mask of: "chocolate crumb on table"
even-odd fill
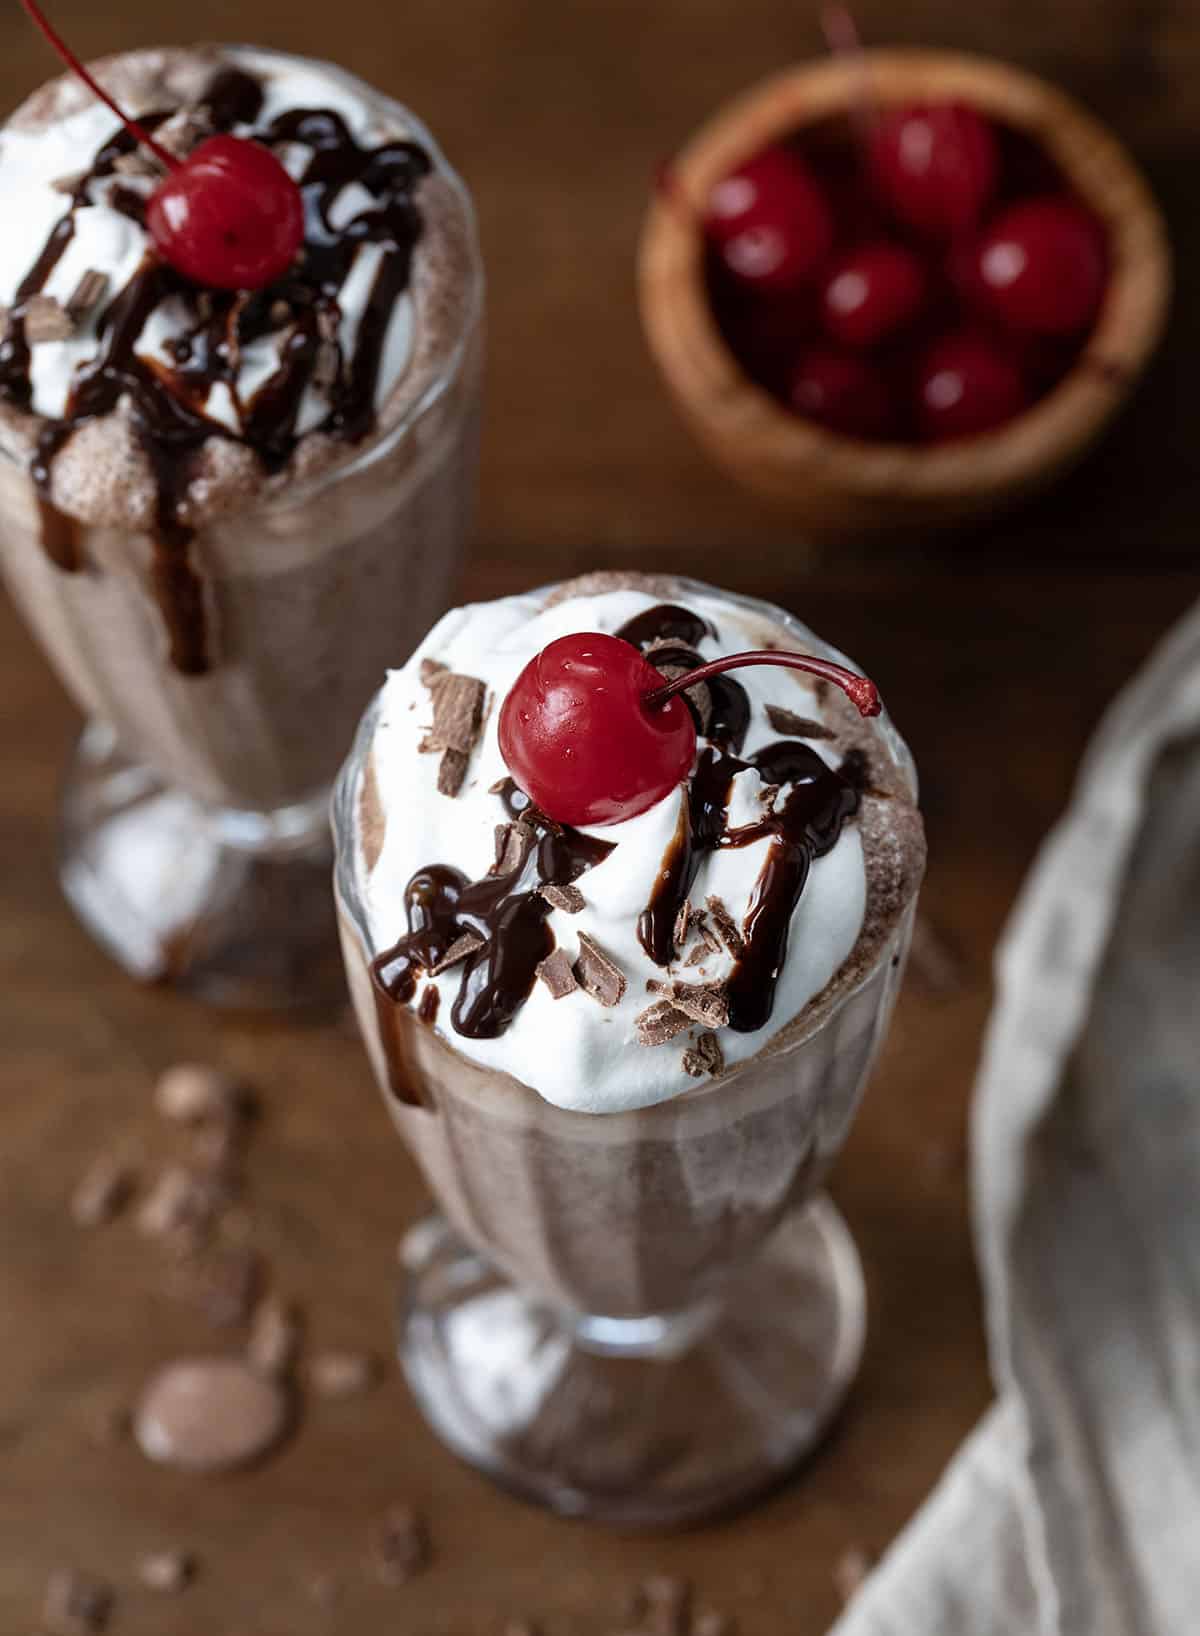
[[[42,1610],[42,1623],[47,1636],[87,1636],[107,1629],[115,1600],[114,1588],[105,1580],[71,1569],[59,1569],[52,1573],[48,1582]]]
[[[249,1093],[222,1070],[206,1064],[183,1062],[169,1067],[160,1075],[155,1088],[154,1101],[157,1111],[166,1119],[183,1123],[196,1123],[248,1117],[254,1109]]]
[[[378,1360],[371,1353],[339,1350],[328,1350],[314,1355],[306,1366],[305,1377],[310,1388],[319,1396],[331,1399],[341,1399],[362,1395],[374,1386],[380,1375]]]
[[[303,1321],[298,1307],[273,1294],[260,1301],[254,1313],[246,1353],[248,1361],[256,1373],[278,1379],[288,1376],[295,1366],[303,1343]]]
[[[71,1215],[78,1226],[89,1228],[107,1224],[121,1212],[133,1194],[136,1180],[135,1172],[130,1164],[111,1155],[100,1154],[91,1164],[80,1179],[72,1195],[70,1205]]]
[[[432,1547],[428,1527],[424,1518],[414,1507],[398,1504],[391,1507],[373,1529],[371,1541],[371,1561],[377,1578],[385,1585],[396,1586],[404,1584],[427,1568],[432,1560]]]
[[[148,1554],[139,1559],[136,1570],[139,1579],[147,1588],[165,1594],[178,1594],[192,1582],[196,1571],[196,1558],[190,1553],[177,1547]]]
[[[466,754],[452,749],[447,749],[443,752],[437,775],[437,789],[439,793],[452,798],[458,795],[464,783],[469,759]]]
[[[580,951],[574,966],[574,974],[580,986],[606,1008],[618,1005],[625,992],[627,979],[610,957],[605,954],[588,934],[579,932]]]

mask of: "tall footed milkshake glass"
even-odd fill
[[[354,1006],[390,1116],[422,1170],[439,1212],[408,1231],[399,1315],[399,1360],[426,1416],[450,1448],[509,1488],[565,1513],[641,1525],[680,1524],[743,1503],[792,1468],[829,1426],[858,1368],[864,1335],[864,1282],[853,1240],[820,1183],[846,1136],[900,985],[925,853],[911,757],[885,715],[866,722],[830,684],[775,667],[739,670],[687,688],[695,749],[683,777],[650,806],[607,822],[560,822],[517,783],[501,749],[513,684],[536,654],[541,685],[556,641],[571,632],[608,633],[638,647],[665,679],[746,647],[841,658],[784,611],[684,579],[596,574],[569,584],[448,614],[371,705],[335,792],[336,888],[343,949]],[[569,711],[575,725],[558,748],[588,755]]]
[[[0,567],[14,599],[87,721],[64,786],[61,819],[61,885],[87,930],[137,978],[173,981],[212,1001],[260,1006],[308,1003],[340,988],[328,890],[330,783],[383,668],[403,657],[445,605],[470,518],[476,466],[482,279],[470,198],[425,128],[403,107],[332,65],[245,47],[126,52],[94,66],[105,88],[173,153],[185,157],[209,139],[247,138],[273,152],[296,185],[303,237],[289,264],[258,288],[230,288],[174,266],[153,233],[152,199],[163,172],[112,112],[69,76],[42,87],[0,131],[0,201],[16,220],[0,252],[0,300],[7,310],[0,356]]]

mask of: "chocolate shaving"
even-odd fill
[[[99,1155],[88,1168],[77,1185],[71,1199],[71,1215],[78,1226],[91,1228],[105,1224],[119,1214],[134,1190],[135,1176],[130,1164],[109,1155]]]
[[[701,736],[707,736],[713,713],[712,693],[707,683],[699,682],[684,690],[684,696],[693,707],[697,722],[697,729]],[[677,640],[669,638],[659,638],[646,649],[645,656],[668,682],[686,674],[696,666],[678,663],[659,664],[655,658],[656,650],[671,649],[678,650],[680,644]]]
[[[110,281],[109,275],[96,269],[89,269],[81,277],[66,304],[66,312],[74,324],[78,325],[94,307],[98,305],[107,292]]]
[[[361,1395],[374,1387],[380,1373],[377,1359],[371,1353],[348,1351],[328,1351],[313,1356],[306,1372],[307,1381],[314,1392],[325,1398],[340,1399]]]
[[[703,964],[713,952],[703,941],[694,947],[684,962],[685,967],[695,967]]]
[[[24,331],[26,340],[30,345],[65,340],[75,331],[75,322],[64,306],[54,297],[44,294],[34,294],[29,297],[24,306]]]
[[[178,1549],[170,1549],[143,1556],[137,1564],[137,1577],[149,1589],[165,1594],[178,1594],[186,1588],[193,1578],[196,1568],[196,1559],[188,1552]]]
[[[685,899],[681,905],[677,915],[673,931],[673,942],[676,949],[682,948],[687,939],[689,927],[693,912],[690,900]]]
[[[625,993],[626,979],[620,970],[587,933],[579,932],[580,953],[574,967],[574,974],[580,986],[607,1008],[617,1005]]]
[[[725,1063],[720,1044],[715,1033],[707,1031],[700,1034],[694,1047],[684,1052],[683,1065],[685,1071],[690,1077],[700,1078],[706,1075],[715,1075],[724,1071]]]
[[[476,678],[457,673],[445,672],[434,676],[427,684],[431,692],[433,703],[433,726],[419,748],[423,751],[439,751],[451,749],[468,755],[477,741],[482,721],[485,687],[483,682]]]
[[[555,908],[571,914],[581,913],[587,902],[579,888],[572,884],[549,883],[540,888],[540,895]]]
[[[532,826],[520,821],[506,825],[496,826],[496,861],[490,873],[494,875],[514,874],[522,868],[536,838]]]
[[[718,896],[710,895],[706,900],[708,909],[712,916],[717,936],[727,951],[737,960],[744,952],[744,941],[740,931],[724,903]]]
[[[117,156],[113,162],[113,170],[118,174],[129,177],[161,177],[162,167],[159,161],[139,146],[129,152]]]
[[[429,969],[429,976],[436,976],[460,963],[468,958],[483,946],[484,939],[473,931],[467,931],[459,936]]]
[[[677,982],[672,984],[667,997],[673,1005],[693,1021],[698,1022],[710,1029],[727,1026],[729,1019],[728,998],[722,985],[700,985]]]
[[[640,1045],[651,1047],[668,1043],[691,1025],[688,1017],[667,999],[659,999],[639,1014],[635,1021]]]
[[[548,989],[553,999],[557,1000],[576,990],[579,986],[575,977],[570,959],[565,950],[558,946],[536,967],[536,974]]]
[[[494,795],[502,795],[505,791],[509,783],[509,778],[506,776],[495,781],[489,788],[487,793]],[[422,661],[422,664],[431,663],[431,661]]]
[[[828,727],[819,721],[802,716],[783,707],[773,704],[766,704],[765,709],[769,723],[774,730],[789,737],[824,740],[833,738],[837,735]]]
[[[271,1378],[286,1378],[294,1368],[303,1340],[303,1320],[297,1307],[273,1295],[261,1302],[255,1311],[247,1346],[247,1360],[255,1373]]]
[[[88,178],[88,173],[84,171],[66,174],[51,181],[50,188],[57,193],[68,195],[74,195],[80,186]]]
[[[437,775],[437,792],[452,798],[458,795],[465,780],[469,758],[465,753],[448,748],[442,756]]]
[[[311,373],[311,382],[318,391],[327,391],[334,386],[340,377],[341,359],[339,347],[333,341],[322,341],[318,347]]]

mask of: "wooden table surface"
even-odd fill
[[[674,419],[642,348],[632,298],[632,246],[651,170],[719,98],[820,43],[813,9],[794,0],[592,0],[565,7],[514,1],[208,0],[202,18],[147,0],[54,0],[54,17],[85,54],[205,33],[339,58],[420,109],[477,192],[490,279],[490,369],[481,514],[465,590],[487,596],[602,564],[684,568],[790,605],[875,673],[921,764],[932,854],[924,910],[950,959],[912,973],[882,1066],[832,1184],[864,1256],[871,1297],[870,1347],[849,1408],[834,1436],[790,1486],[744,1517],[676,1538],[625,1537],[554,1519],[503,1496],[437,1446],[393,1373],[366,1398],[311,1406],[294,1442],[258,1472],[218,1482],[151,1469],[129,1444],[96,1448],[95,1419],[130,1399],[155,1362],[213,1342],[199,1317],[169,1293],[162,1265],[125,1221],[89,1235],[71,1225],[67,1197],[90,1156],[114,1145],[165,1151],[148,1099],[156,1071],[179,1058],[215,1059],[254,1080],[266,1104],[250,1162],[253,1227],[280,1288],[303,1299],[316,1344],[387,1349],[397,1234],[423,1209],[421,1182],[388,1130],[357,1041],[338,1023],[257,1022],[211,1015],[167,993],[139,991],[91,948],[60,901],[54,878],[54,797],[76,718],[7,604],[0,602],[0,1080],[4,1139],[0,1146],[0,1630],[32,1630],[49,1570],[63,1562],[111,1576],[122,1591],[112,1630],[161,1636],[305,1636],[308,1631],[498,1633],[507,1615],[539,1615],[550,1635],[606,1636],[627,1587],[652,1570],[686,1574],[750,1636],[816,1636],[837,1612],[833,1565],[849,1546],[878,1552],[909,1517],[990,1397],[965,1195],[965,1112],[990,999],[991,950],[1032,853],[1066,800],[1080,751],[1104,704],[1199,588],[1200,446],[1194,434],[1200,320],[1190,300],[1200,249],[1193,199],[1200,114],[1200,29],[1186,0],[1030,0],[858,5],[864,36],[997,51],[1063,81],[1118,127],[1147,167],[1174,227],[1182,293],[1167,346],[1132,409],[1095,458],[1035,508],[966,536],[890,551],[808,554],[792,530],[708,469]],[[371,1519],[400,1498],[427,1509],[437,1549],[431,1570],[402,1591],[376,1587],[360,1566]],[[9,2],[0,39],[0,94],[10,105],[48,71],[47,56]],[[203,1559],[196,1585],[175,1600],[134,1588],[132,1564],[141,1552],[178,1542]],[[344,1579],[343,1601],[326,1613],[305,1588],[318,1571]]]

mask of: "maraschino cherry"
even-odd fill
[[[695,757],[696,731],[690,711],[680,695],[687,688],[730,669],[767,664],[804,670],[840,685],[863,715],[877,715],[881,708],[877,690],[869,680],[821,658],[770,650],[729,655],[667,682],[634,645],[621,638],[601,633],[580,633],[557,638],[531,660],[521,672],[501,707],[498,730],[500,750],[515,781],[549,819],[571,825],[607,825],[637,816],[658,802],[687,776]]]
[[[304,241],[304,206],[299,187],[272,152],[252,140],[226,135],[211,136],[182,161],[168,151],[142,126],[127,116],[53,29],[34,0],[20,0],[25,10],[66,65],[120,120],[133,137],[159,160],[168,174],[147,203],[147,227],[160,256],[192,281],[225,289],[257,289],[275,281],[287,271]]]
[[[943,442],[979,435],[995,428],[1019,414],[1028,404],[1028,394],[1019,369],[1008,354],[986,336],[962,329],[942,336],[931,345],[919,366],[916,384],[918,414],[923,435],[930,442]]]
[[[991,314],[1020,330],[1047,336],[1072,335],[1084,330],[1094,320],[1103,295],[1106,279],[1106,256],[1101,230],[1091,213],[1064,196],[1025,199],[1010,206],[986,229],[971,260],[971,287]]]
[[[855,348],[870,348],[891,337],[915,318],[925,302],[929,281],[924,265],[914,252],[901,245],[880,241],[855,246],[836,260],[820,294],[824,326],[835,339]]]
[[[743,286],[775,294],[794,292],[812,279],[833,245],[833,226],[828,206],[802,158],[784,147],[773,147],[760,152],[715,185],[709,198],[705,229],[727,271]]]
[[[919,231],[943,239],[974,227],[994,189],[998,166],[997,142],[990,123],[972,108],[961,103],[949,103],[902,107],[882,117],[871,136],[869,150],[870,164],[881,199],[898,219]]]
[[[838,433],[868,441],[890,438],[895,428],[895,409],[891,392],[882,372],[862,356],[827,346],[815,346],[804,351],[794,363],[787,389],[788,402],[797,413]]]

